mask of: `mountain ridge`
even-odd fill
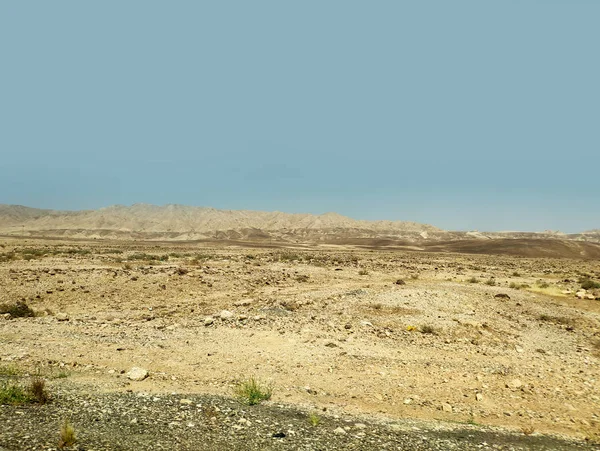
[[[341,243],[356,240],[379,240],[412,243],[465,240],[481,241],[499,239],[540,239],[600,242],[600,230],[592,230],[576,234],[567,234],[555,231],[535,232],[503,232],[447,231],[432,225],[408,221],[381,220],[373,221],[355,219],[333,212],[327,212],[319,215],[304,213],[269,212],[252,210],[222,210],[211,207],[174,204],[158,205],[137,203],[132,205],[113,205],[93,210],[62,210],[40,209],[18,205],[0,204],[0,234],[7,235],[110,239],[176,240],[178,241],[214,239],[223,240],[273,240],[285,242],[323,242]]]

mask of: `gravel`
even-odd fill
[[[514,434],[506,431],[463,424],[418,423],[410,420],[398,422],[332,415],[326,412],[312,413],[312,420],[318,414],[317,426],[310,423],[309,412],[296,408],[271,402],[251,407],[243,405],[235,399],[205,395],[150,394],[144,393],[88,393],[79,386],[71,384],[54,393],[52,401],[46,405],[0,406],[0,451],[15,450],[58,450],[59,427],[67,418],[76,430],[77,442],[71,449],[92,451],[107,450],[314,450],[547,450],[600,449],[597,445],[556,436]]]

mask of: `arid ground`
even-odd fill
[[[21,300],[35,312],[35,317],[15,318],[6,313],[0,317],[0,378],[40,373],[47,381],[48,391],[89,390],[111,396],[120,394],[159,397],[174,393],[183,398],[204,395],[234,398],[235,384],[252,376],[273,387],[272,399],[265,404],[293,406],[324,418],[350,416],[384,421],[423,420],[424,424],[499,427],[527,437],[558,434],[592,445],[600,433],[600,299],[600,262],[596,260],[529,258],[515,256],[357,249],[341,246],[271,248],[181,243],[106,242],[5,238],[0,239],[0,303],[9,306]],[[133,366],[145,369],[149,375],[141,381],[130,380],[128,373]],[[18,435],[18,426],[10,428],[13,439]]]

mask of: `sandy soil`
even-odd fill
[[[534,259],[499,256],[377,251],[361,251],[339,247],[294,250],[222,247],[210,248],[190,244],[96,243],[4,239],[0,252],[0,304],[24,300],[38,315],[32,318],[0,318],[0,367],[14,366],[28,371],[61,372],[73,383],[91,384],[105,393],[128,392],[231,395],[235,382],[252,375],[274,385],[273,401],[340,414],[367,415],[373,418],[408,418],[497,426],[523,432],[563,434],[577,438],[596,437],[600,428],[600,313],[599,290],[588,289],[585,300],[574,297],[583,278],[600,279],[600,262],[592,260]],[[126,373],[132,366],[147,368],[150,376],[142,381],[129,381]]]

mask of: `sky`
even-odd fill
[[[401,1],[306,0],[293,2],[271,1],[37,1],[0,2],[0,203],[69,210],[92,209],[118,204],[183,204],[218,208],[313,213],[337,212],[355,218],[417,221],[452,230],[559,230],[571,233],[600,227],[600,0]]]

